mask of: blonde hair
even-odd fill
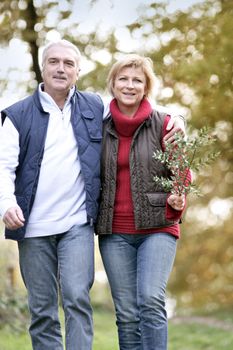
[[[42,58],[42,68],[43,68],[48,52],[51,47],[56,46],[61,46],[72,49],[75,53],[76,57],[76,61],[77,65],[79,65],[81,58],[81,54],[78,48],[73,44],[67,40],[63,39],[61,40],[55,41],[48,43],[45,47],[43,51]]]
[[[107,84],[108,90],[113,96],[113,89],[116,77],[120,71],[124,68],[129,67],[141,68],[144,74],[145,74],[146,82],[146,92],[145,96],[147,97],[151,96],[152,97],[156,79],[153,69],[153,61],[148,57],[141,56],[137,54],[127,54],[121,59],[114,63],[109,72],[107,79]]]

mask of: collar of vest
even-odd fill
[[[49,114],[46,112],[45,112],[40,101],[39,94],[39,88],[37,88],[33,94],[33,96],[32,94],[33,100],[35,104],[40,111],[45,114]],[[75,87],[73,95],[71,97],[71,104],[74,104],[75,102],[76,90],[77,92],[76,87]]]

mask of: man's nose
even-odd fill
[[[58,71],[60,72],[64,72],[64,64],[61,60],[58,65]]]

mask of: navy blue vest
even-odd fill
[[[17,240],[23,239],[25,234],[25,229],[35,197],[43,154],[49,118],[49,114],[42,109],[37,89],[34,94],[16,103],[2,111],[2,124],[7,115],[10,119],[19,133],[19,144],[20,148],[19,161],[19,165],[16,170],[15,193],[16,199],[24,214],[25,219],[25,223],[24,227],[14,230],[5,229],[5,234],[6,238]],[[104,107],[101,98],[93,93],[76,91],[71,99],[72,108],[71,111],[71,121],[78,148],[78,153],[80,160],[82,172],[84,179],[86,194],[86,199],[87,221],[92,224],[96,221],[98,209],[100,188],[100,161],[102,134],[103,112]]]

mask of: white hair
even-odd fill
[[[76,62],[79,66],[79,63],[81,59],[81,54],[78,48],[73,44],[70,41],[63,39],[62,40],[54,41],[47,44],[44,49],[42,55],[42,66],[43,68],[47,55],[47,54],[50,48],[54,46],[61,46],[72,49],[75,52],[76,56]]]

